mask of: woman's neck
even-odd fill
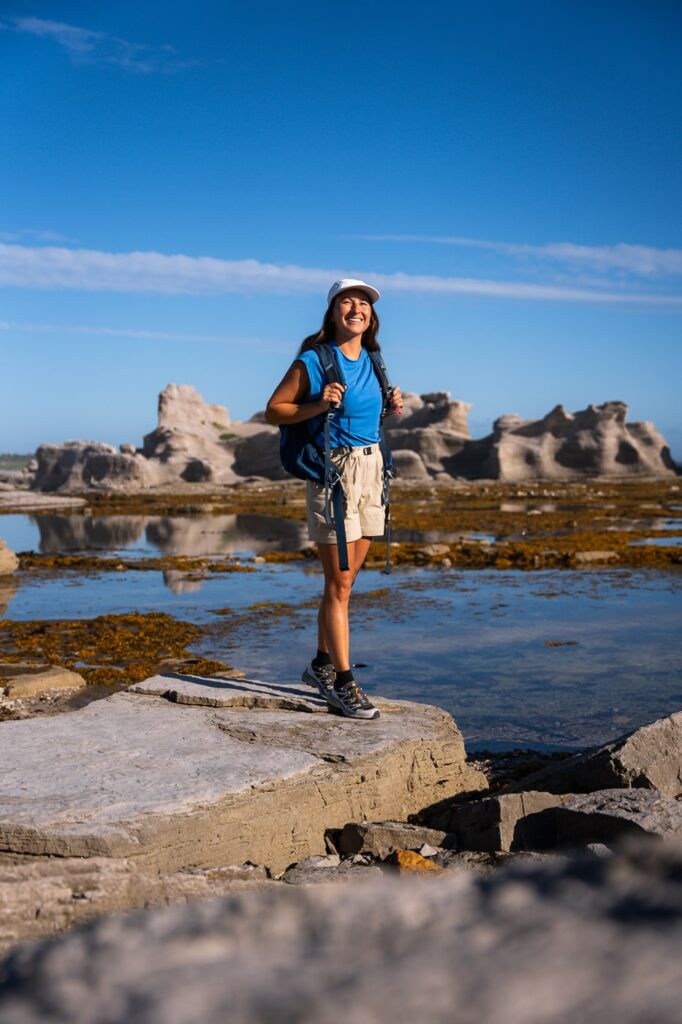
[[[338,346],[345,357],[353,361],[359,359],[362,351],[362,338],[357,336],[345,341],[341,341],[337,342]]]

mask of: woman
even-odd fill
[[[345,500],[345,527],[350,571],[340,571],[335,527],[327,525],[324,512],[324,485],[307,481],[307,508],[310,539],[317,544],[325,580],[318,618],[318,652],[302,675],[303,681],[318,687],[330,706],[349,718],[374,720],[380,714],[361,690],[351,671],[348,608],[352,585],[365,560],[372,539],[384,533],[384,508],[382,504],[383,462],[378,443],[383,394],[367,352],[378,350],[379,321],[374,307],[381,293],[361,280],[345,279],[334,282],[329,292],[327,310],[320,330],[303,341],[299,354],[268,402],[265,417],[273,425],[298,423],[316,417],[323,417],[331,405],[339,407],[331,422],[332,459],[340,470]],[[327,384],[315,348],[322,343],[332,346],[344,384]],[[399,387],[392,390],[390,412],[402,413],[403,403]]]

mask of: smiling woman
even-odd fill
[[[390,391],[390,404],[385,410],[382,392],[369,352],[379,352],[378,334],[379,322],[374,306],[381,294],[361,280],[344,279],[334,282],[328,294],[328,302],[321,329],[303,341],[298,356],[268,402],[265,419],[273,425],[308,424],[308,437],[317,448],[323,447],[323,418],[331,407],[335,410],[328,423],[331,458],[340,476],[345,508],[343,513],[349,565],[344,569],[338,553],[337,522],[326,508],[324,483],[307,481],[307,508],[310,539],[317,544],[326,582],[318,615],[318,651],[301,678],[319,689],[333,710],[353,719],[377,719],[380,714],[357,685],[351,669],[348,609],[352,585],[366,558],[372,539],[383,535],[385,529],[384,464],[380,443],[380,426],[383,413],[402,411],[402,399],[399,387]],[[329,346],[342,383],[327,381],[320,360],[320,346]]]

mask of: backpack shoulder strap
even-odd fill
[[[323,343],[315,346],[315,350],[327,383],[336,383],[345,384],[342,374],[332,349],[329,345]]]
[[[381,388],[383,401],[382,420],[384,419],[388,411],[390,404],[390,393],[393,387],[390,383],[386,366],[379,351],[370,351],[369,354],[373,367]]]

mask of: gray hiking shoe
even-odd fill
[[[370,720],[376,719],[380,716],[380,712],[369,700],[355,681],[342,688],[338,689],[333,689],[326,699],[333,710],[339,711],[346,717],[355,719]]]
[[[333,688],[336,675],[335,669],[332,664],[316,667],[311,662],[302,675],[302,681],[311,686],[318,689],[322,697],[328,701],[331,693],[333,695]]]

